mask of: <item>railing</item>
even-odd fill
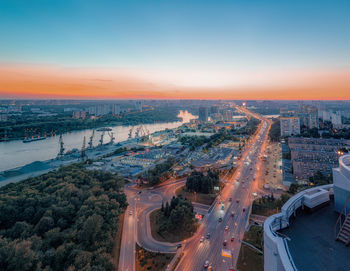
[[[307,191],[303,191],[291,198],[286,202],[282,208],[281,213],[273,215],[273,219],[268,222],[267,228],[265,228],[265,233],[272,234],[275,240],[275,244],[279,243],[282,247],[277,248],[279,255],[285,255],[288,262],[281,261],[285,264],[289,266],[288,270],[292,270],[296,271],[297,269],[294,262],[287,243],[288,237],[284,236],[277,232],[277,231],[289,226],[289,219],[292,214],[296,215],[297,208],[304,208],[304,197]],[[332,188],[333,184],[328,185],[320,186],[319,187],[311,188],[311,190],[318,189],[323,189],[328,190]]]
[[[346,217],[348,213],[347,210],[347,206],[350,199],[350,196],[348,196],[343,208],[339,215],[339,216],[334,227],[335,239],[337,239],[340,232],[342,228],[343,224],[345,221]],[[337,230],[338,228],[338,224],[339,226],[339,230]],[[344,216],[344,222],[343,219],[343,214]]]
[[[283,238],[283,242],[288,258],[293,269],[293,270],[297,271],[297,268],[291,255],[289,249],[286,238]]]

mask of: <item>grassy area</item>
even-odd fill
[[[118,225],[118,230],[116,236],[115,242],[115,246],[113,252],[114,257],[113,258],[115,268],[116,266],[116,271],[118,271],[118,267],[120,254],[121,244],[123,228],[124,223],[124,219],[125,213],[124,213],[120,215]]]
[[[150,214],[150,219],[151,231],[152,237],[156,240],[163,242],[169,242],[173,243],[182,241],[192,236],[192,234],[188,232],[184,231],[168,232],[164,233],[159,231],[160,221],[161,212],[159,208]]]
[[[136,244],[136,271],[143,271],[154,270],[161,271],[166,270],[167,267],[171,261],[175,254],[171,254],[171,253],[168,254],[151,252],[147,250],[144,249]]]
[[[264,269],[263,255],[262,255],[255,250],[248,246],[244,244],[242,244],[240,251],[239,257],[237,263],[237,269],[241,271],[263,271]],[[262,250],[263,250],[263,228],[259,226],[251,226],[248,232],[245,233],[244,237],[244,241],[249,243]]]
[[[208,205],[211,205],[215,199],[217,195],[215,194],[208,194],[196,193],[196,194],[189,192],[185,190],[185,186],[178,188],[175,193],[177,197],[178,196],[181,195],[185,198],[189,199],[190,201]]]
[[[256,199],[253,203],[252,208],[252,214],[260,215],[265,216],[270,216],[279,212],[280,212],[281,208],[284,204],[290,197],[288,194],[282,194],[279,199],[274,198],[273,195]]]

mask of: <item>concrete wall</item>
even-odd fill
[[[340,213],[343,209],[347,199],[350,195],[350,155],[345,155],[339,158],[339,167],[334,169],[333,170],[334,195],[335,206],[335,210]],[[347,213],[350,209],[350,200],[347,206]]]

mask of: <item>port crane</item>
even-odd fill
[[[108,134],[110,138],[110,142],[108,143],[113,144],[115,139],[114,134],[113,132],[108,132]]]
[[[86,137],[84,136],[82,148],[81,153],[81,157],[83,161],[86,155],[85,151]]]
[[[103,144],[103,140],[105,132],[103,131],[102,133],[99,141],[101,147]]]
[[[93,140],[95,132],[95,130],[93,130],[91,137],[90,135],[88,146],[89,144],[89,149],[92,149],[93,147]]]
[[[128,138],[131,139],[132,138],[132,134],[134,129],[134,126],[132,126],[132,127],[129,131]]]
[[[60,134],[59,141],[59,147],[60,147],[58,155],[59,158],[64,156],[64,149],[65,151],[64,144],[62,134]]]

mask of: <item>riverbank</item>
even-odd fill
[[[64,115],[51,116],[44,118],[37,118],[29,117],[24,120],[22,115],[20,120],[14,120],[0,123],[0,135],[6,135],[7,142],[15,140],[22,140],[28,137],[37,137],[40,135],[49,137],[68,132],[79,131],[87,129],[95,129],[107,126],[130,126],[142,124],[150,124],[182,121],[179,115],[179,109],[175,108],[149,108],[142,111],[136,111],[126,112],[120,115],[114,115],[110,114],[98,117],[99,118],[75,119],[70,116]],[[35,134],[31,134],[26,131],[32,131],[35,127]]]

